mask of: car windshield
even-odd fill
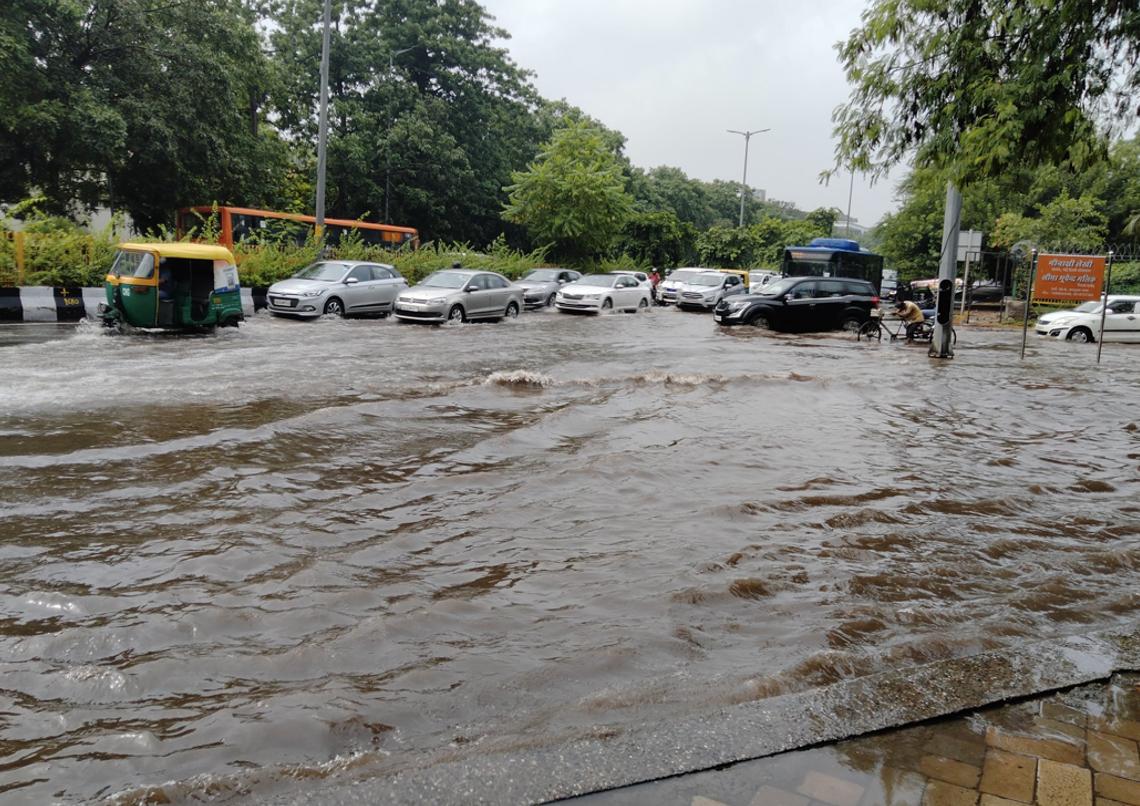
[[[1071,311],[1078,313],[1087,313],[1099,310],[1100,306],[1100,302],[1096,301],[1087,301],[1076,307]]]
[[[786,293],[798,282],[800,278],[785,278],[770,283],[759,290],[759,294],[765,296],[777,296]]]
[[[440,271],[433,273],[419,284],[426,287],[456,289],[465,287],[471,276],[470,274],[452,271]]]
[[[717,274],[699,274],[688,281],[690,285],[715,287],[721,285],[724,280],[724,276]]]
[[[682,283],[689,282],[692,277],[697,276],[700,272],[685,270],[674,271],[666,280],[670,282],[678,282]]]
[[[612,287],[616,279],[614,275],[600,274],[587,274],[575,282],[581,285],[585,285],[605,287]]]
[[[540,269],[529,272],[521,279],[536,282],[550,282],[557,281],[559,272],[553,269]]]
[[[336,282],[340,280],[348,267],[344,263],[337,263],[323,262],[312,264],[292,275],[294,278],[330,282]]]

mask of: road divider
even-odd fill
[[[0,287],[0,323],[13,322],[78,322],[85,318],[94,318],[98,316],[99,305],[106,302],[105,290],[100,288],[28,286],[24,287]],[[266,287],[241,288],[243,312],[248,316],[267,307]]]

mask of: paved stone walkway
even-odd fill
[[[1140,806],[1140,674],[1117,675],[1110,683],[1086,686],[1046,697],[978,711],[961,717],[895,730],[819,748],[735,764],[728,767],[582,797],[575,804],[618,806],[649,804],[665,806],[1035,806]]]

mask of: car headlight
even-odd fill
[[[727,305],[730,310],[739,310],[747,306],[749,304],[745,301],[741,300],[734,300],[729,302],[728,300]]]
[[[316,297],[320,296],[326,292],[323,290],[313,290],[311,291],[307,291],[301,292],[300,296],[307,298]]]
[[[443,304],[447,302],[447,297],[440,297],[436,298],[425,300],[425,304]]]
[[[590,300],[597,300],[601,299],[602,294],[587,294],[583,296],[583,299]]]

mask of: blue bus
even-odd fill
[[[781,265],[781,273],[786,276],[844,277],[868,280],[881,295],[882,290],[884,258],[863,248],[854,240],[829,238],[815,238],[806,246],[789,246],[784,249]]]

